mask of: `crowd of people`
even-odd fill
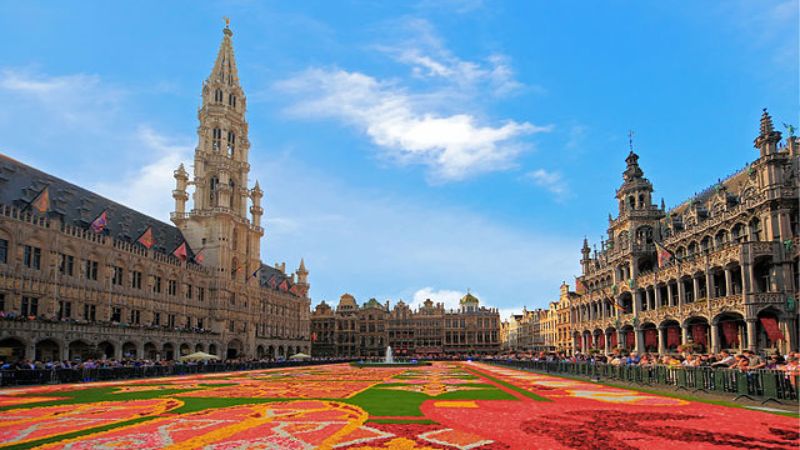
[[[10,360],[6,361],[0,359],[0,370],[31,370],[90,369],[138,368],[157,367],[167,367],[223,364],[228,365],[252,365],[291,362],[282,358],[241,358],[221,360],[191,360],[185,361],[160,359],[124,359],[88,358],[84,360],[78,358],[74,360],[48,361],[21,359],[14,361]],[[310,358],[306,361],[319,362],[338,362],[348,360],[344,358]]]
[[[573,355],[556,352],[522,353],[505,354],[504,358],[515,360],[554,361],[580,363],[605,364],[616,366],[642,366],[646,367],[660,365],[677,368],[682,367],[703,367],[733,369],[744,371],[764,369],[784,371],[791,375],[800,375],[800,352],[790,352],[785,355],[777,353],[762,356],[750,350],[745,350],[738,354],[733,354],[727,350],[723,350],[717,354],[699,354],[685,353],[674,355],[661,355],[649,353],[639,354],[634,351],[628,352],[617,349],[606,355],[600,353],[592,354],[577,353]]]

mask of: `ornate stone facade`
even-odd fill
[[[446,310],[443,304],[426,300],[420,308],[413,310],[401,300],[391,309],[388,301],[382,305],[373,298],[359,307],[354,297],[344,293],[335,309],[323,301],[315,309],[311,317],[312,349],[316,356],[383,356],[387,346],[392,346],[395,355],[403,357],[435,355],[470,354],[494,354],[500,350],[500,321],[497,309],[481,307],[477,298],[470,294],[463,297],[458,310]]]
[[[572,340],[570,318],[570,302],[579,295],[570,291],[568,284],[562,283],[559,300],[550,302],[547,309],[540,308],[530,311],[524,308],[521,314],[512,315],[508,320],[504,321],[501,326],[505,333],[500,334],[503,338],[503,349],[511,351],[537,352],[546,351],[572,352]]]
[[[303,262],[294,274],[285,274],[285,265],[265,266],[260,259],[262,192],[258,185],[248,188],[248,126],[245,119],[246,99],[240,84],[231,39],[233,33],[226,27],[214,68],[203,85],[193,179],[181,165],[176,171],[175,208],[171,226],[5,157],[0,160],[0,274],[0,358],[68,359],[89,356],[167,358],[200,350],[229,357],[288,356],[299,351],[310,352],[310,309],[308,273]],[[92,230],[90,224],[104,212],[108,222],[103,230]],[[48,206],[40,213],[30,206],[46,192]],[[193,208],[186,213],[187,187],[193,186]],[[146,246],[136,241],[149,232],[155,244]]]
[[[617,218],[609,217],[608,240],[601,242],[601,250],[592,252],[586,240],[582,250],[582,274],[578,279],[582,295],[569,306],[574,349],[608,350],[615,347],[663,353],[677,350],[679,346],[690,346],[697,351],[756,349],[798,350],[798,258],[800,254],[800,220],[798,216],[798,162],[800,143],[793,135],[781,146],[781,133],[774,130],[771,118],[765,109],[755,143],[760,156],[745,168],[671,210],[651,202],[652,185],[638,165],[638,156],[631,149],[623,176],[624,182],[616,193],[619,210]]]

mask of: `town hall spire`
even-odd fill
[[[198,111],[198,144],[195,151],[193,180],[186,183],[187,172],[180,170],[175,171],[176,183],[176,210],[172,220],[184,233],[192,248],[204,249],[206,264],[216,266],[225,271],[230,271],[232,278],[245,280],[244,274],[252,274],[260,265],[260,240],[264,232],[260,225],[263,209],[260,204],[263,193],[259,187],[248,188],[250,145],[246,117],[246,97],[240,84],[232,40],[233,33],[226,18],[226,25],[212,70],[202,86],[202,103]],[[194,185],[193,207],[186,213],[185,203],[188,196],[185,191],[187,185]]]

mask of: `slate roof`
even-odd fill
[[[58,217],[63,223],[82,228],[88,228],[90,223],[104,211],[107,212],[108,224],[104,233],[118,240],[133,242],[151,225],[155,242],[154,250],[170,255],[184,240],[183,235],[177,227],[154,218],[49,174],[36,169],[0,153],[0,203],[23,209],[27,207],[46,186],[50,197],[50,209],[46,214],[50,217]],[[194,254],[187,243],[188,254],[191,259]]]
[[[270,287],[268,283],[273,277],[277,277],[276,281],[276,285],[280,284],[285,280],[289,280],[288,276],[279,270],[271,266],[262,263],[259,273],[259,281],[261,286]]]

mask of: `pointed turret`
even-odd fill
[[[584,275],[587,274],[590,267],[591,257],[591,250],[588,243],[588,238],[584,237],[583,246],[581,250],[582,256],[581,263]]]
[[[226,20],[226,26],[223,31],[223,39],[220,45],[216,60],[213,69],[206,82],[209,83],[221,82],[229,86],[239,86],[238,72],[232,44],[232,37],[233,33],[229,26],[229,21]]]
[[[297,278],[297,285],[301,290],[302,295],[305,297],[310,287],[308,281],[308,276],[309,272],[306,268],[303,257],[301,259],[299,266],[296,272]]]
[[[772,119],[766,108],[764,107],[760,121],[760,134],[754,141],[754,147],[760,149],[760,156],[765,156],[777,153],[777,145],[781,139],[781,134],[779,131],[775,131]]]

